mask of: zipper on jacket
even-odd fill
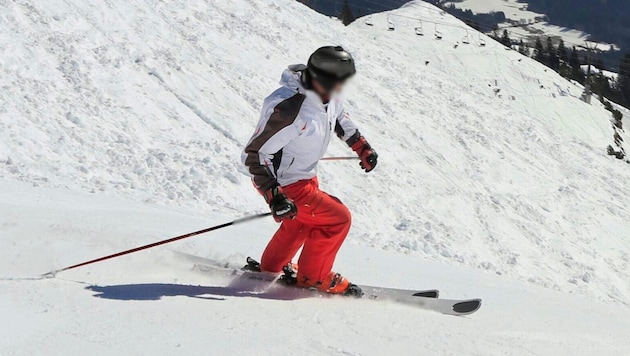
[[[323,145],[321,153],[322,158],[325,154],[327,150],[331,137],[332,127],[332,123],[329,116],[328,110],[330,106],[330,104],[325,107],[326,120],[326,124],[325,128],[326,132],[325,137],[325,141]]]

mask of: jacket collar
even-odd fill
[[[325,108],[327,105],[323,103],[320,97],[317,93],[312,90],[309,90],[304,87],[301,80],[303,73],[307,68],[305,64],[294,64],[296,65],[291,65],[283,72],[281,77],[280,84],[281,85],[290,89],[298,93],[305,95],[308,100],[313,103],[323,108]],[[336,96],[332,96],[330,101],[334,100]]]

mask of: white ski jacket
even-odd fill
[[[255,132],[242,154],[242,161],[247,168],[255,185],[260,191],[264,191],[276,185],[285,186],[303,180],[315,177],[318,161],[324,156],[333,133],[351,146],[360,137],[360,133],[345,111],[342,98],[334,95],[328,104],[324,104],[317,93],[303,87],[301,77],[306,65],[293,65],[284,71],[280,82],[282,86],[265,99],[259,121]]]

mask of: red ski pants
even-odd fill
[[[336,255],[347,235],[351,225],[351,215],[347,207],[336,198],[320,190],[317,178],[294,183],[283,188],[284,193],[295,202],[298,209],[297,217],[293,220],[285,220],[266,247],[261,260],[261,270],[272,272],[281,272],[283,267],[288,264],[303,245],[303,249],[299,258],[298,280],[323,281],[331,271]]]

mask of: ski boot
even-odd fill
[[[319,281],[312,283],[306,279],[302,281],[298,280],[297,265],[291,263],[283,268],[284,275],[280,278],[288,285],[295,285],[301,288],[318,290],[318,291],[331,294],[338,294],[346,296],[361,297],[363,294],[360,287],[351,283],[345,278],[338,273],[330,272],[324,281]]]
[[[293,286],[297,284],[297,277],[298,265],[294,263],[290,263],[283,267],[283,272],[284,274],[279,279],[288,285],[292,285]]]

